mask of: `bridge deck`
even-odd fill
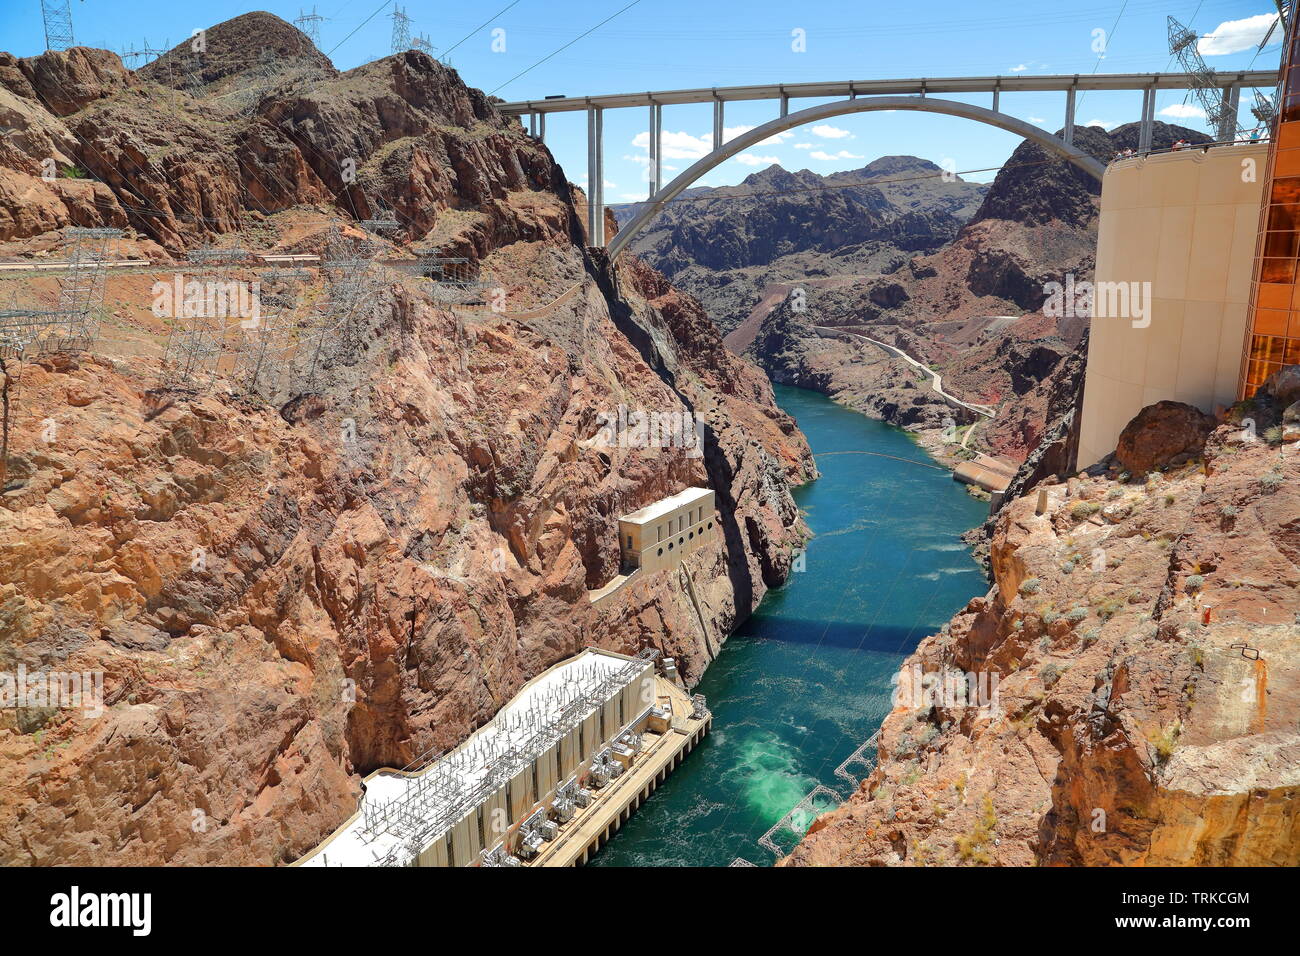
[[[1196,79],[1183,71],[1163,73],[1028,75],[867,80],[702,88],[554,98],[511,102],[496,105],[500,112],[513,115],[584,110],[590,107],[613,108],[674,104],[790,98],[971,93],[1109,90],[1191,89]],[[1277,70],[1251,71],[1227,71],[1215,74],[1214,81],[1220,87],[1268,88],[1278,85]]]

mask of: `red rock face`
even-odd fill
[[[264,221],[250,207],[321,200],[336,189],[327,157],[358,156],[357,198],[384,196],[428,243],[469,256],[504,284],[507,312],[452,312],[436,304],[425,282],[385,271],[359,313],[357,358],[329,365],[310,391],[281,395],[272,405],[237,396],[223,377],[205,394],[159,388],[158,333],[145,293],[156,276],[109,278],[106,305],[112,316],[97,354],[26,366],[0,509],[0,621],[7,664],[104,674],[105,713],[34,707],[0,713],[0,863],[286,863],[303,854],[354,812],[362,774],[458,744],[538,672],[592,644],[622,651],[659,647],[693,684],[732,629],[784,575],[805,532],[788,487],[816,474],[807,445],[757,369],[728,353],[697,303],[634,260],[614,268],[584,250],[570,193],[549,154],[428,58],[413,54],[357,70],[345,86],[261,104],[264,116],[227,141],[198,114],[181,113],[166,134],[193,147],[169,152],[145,120],[157,88],[112,95],[66,117],[105,157],[104,187],[158,211],[148,231],[173,248],[231,229],[245,242],[319,249],[330,211],[318,203]],[[675,569],[637,578],[597,610],[587,596],[618,572],[617,517],[695,484],[715,489],[722,535]],[[601,447],[598,416],[620,406],[698,416],[706,425],[702,456],[677,448]],[[308,303],[329,298],[320,276],[304,286]],[[140,180],[113,179],[114,167],[148,171]],[[202,225],[181,212],[198,203]]]
[[[1039,515],[1037,492],[1011,502],[1000,515],[990,554],[995,586],[988,596],[975,599],[938,634],[926,639],[907,663],[925,671],[987,672],[999,678],[1000,708],[992,714],[946,704],[896,707],[881,727],[879,764],[858,793],[822,820],[786,861],[789,865],[1045,865],[1295,865],[1300,862],[1299,675],[1295,637],[1300,600],[1300,461],[1279,436],[1246,442],[1241,424],[1224,424],[1211,435],[1203,458],[1122,484],[1118,470],[1046,486],[1046,509]],[[1266,400],[1238,413],[1268,428],[1281,412]]]

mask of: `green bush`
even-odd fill
[[[1019,587],[1019,593],[1024,596],[1032,595],[1038,593],[1041,587],[1041,580],[1035,577],[1031,577],[1024,580]]]

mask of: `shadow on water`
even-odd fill
[[[846,785],[833,770],[878,728],[890,705],[891,679],[905,656],[971,598],[986,591],[986,582],[958,535],[981,522],[987,509],[945,473],[872,454],[819,457],[822,478],[795,492],[814,534],[800,571],[782,589],[770,591],[757,611],[727,642],[698,685],[714,714],[713,731],[588,865],[726,865],[739,856],[763,866],[776,859],[756,841],[819,783],[845,793]],[[867,450],[914,459],[922,454],[903,432],[848,411],[816,393],[777,386],[778,403],[798,420],[814,451]]]

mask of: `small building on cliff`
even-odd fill
[[[712,490],[692,487],[633,512],[618,519],[621,555],[624,569],[639,569],[647,573],[676,565],[683,558],[716,536],[715,496]]]

